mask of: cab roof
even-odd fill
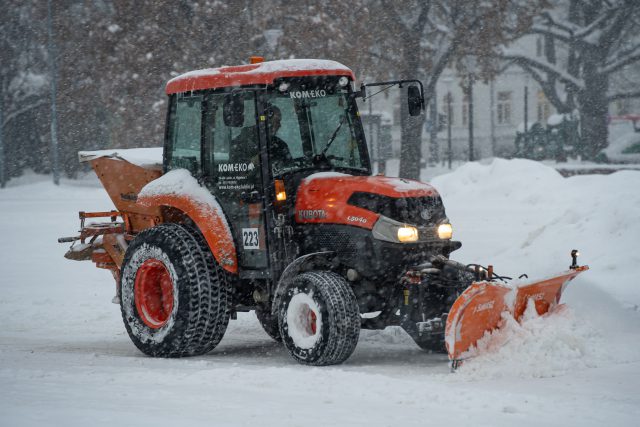
[[[252,85],[273,84],[274,79],[285,77],[295,77],[329,75],[349,76],[353,81],[355,77],[351,69],[336,61],[313,59],[289,59],[263,62],[252,64],[205,69],[188,72],[174,78],[169,81],[166,86],[166,93],[169,94],[216,88]]]

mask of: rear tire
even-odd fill
[[[326,271],[313,271],[300,274],[288,285],[278,305],[278,314],[281,334],[285,346],[296,361],[303,364],[319,366],[343,363],[353,353],[358,341],[361,321],[357,302],[354,292],[344,278],[335,273]]]
[[[161,357],[179,357],[205,354],[214,348],[222,339],[229,321],[229,293],[226,273],[217,264],[204,240],[195,235],[196,231],[177,224],[167,223],[142,231],[128,247],[122,266],[121,283],[121,312],[126,329],[135,346],[147,355]]]

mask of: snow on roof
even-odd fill
[[[163,147],[153,147],[151,148],[115,149],[91,151],[79,151],[78,154],[80,162],[87,162],[102,157],[114,158],[124,160],[141,167],[152,167],[154,168],[161,167],[163,163]]]
[[[319,59],[287,59],[235,66],[227,66],[191,71],[180,75],[172,79],[167,83],[166,90],[168,94],[202,89],[257,84],[271,84],[276,77],[291,77],[309,75],[345,75],[355,79],[352,71],[344,65],[336,61]]]
[[[269,61],[255,64],[259,66],[250,72],[256,73],[269,72],[294,71],[299,71],[323,69],[326,70],[350,70],[348,67],[336,61],[319,59],[290,59],[286,60],[281,60]]]

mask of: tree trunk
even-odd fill
[[[420,176],[421,145],[422,137],[422,129],[424,121],[424,113],[419,116],[413,117],[409,115],[407,99],[407,92],[406,85],[402,87],[400,100],[401,104],[400,108],[401,118],[401,151],[399,177],[419,180]],[[402,72],[402,78],[409,79],[418,77],[419,59],[418,53],[420,50],[418,35],[411,34],[404,40],[403,59],[405,66]]]
[[[580,153],[584,159],[591,160],[595,158],[599,151],[607,147],[608,143],[608,127],[607,123],[608,111],[608,105],[607,94],[609,82],[608,76],[597,72],[599,63],[593,55],[587,55],[584,59],[583,67],[585,88],[580,91],[578,98],[580,104],[581,126],[581,132],[582,144]]]

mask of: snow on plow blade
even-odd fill
[[[520,321],[529,301],[535,304],[535,309],[539,315],[547,313],[559,304],[561,295],[567,284],[581,272],[588,270],[588,266],[579,266],[553,277],[533,282],[529,281],[508,285],[504,283],[491,281],[474,282],[458,297],[450,309],[445,328],[445,344],[454,370],[465,357],[465,353],[473,348],[476,344],[485,334],[501,326],[503,311],[511,314],[515,320]]]

